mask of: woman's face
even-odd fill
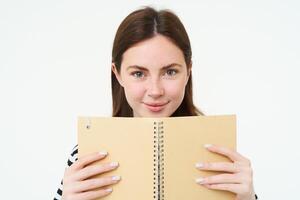
[[[180,105],[184,97],[185,89],[190,73],[188,72],[184,57],[183,52],[167,38],[161,35],[156,35],[155,37],[138,43],[124,52],[122,61],[120,74],[118,74],[113,62],[112,69],[121,85],[124,89],[126,98],[130,106],[133,110],[134,117],[168,117],[172,115]]]

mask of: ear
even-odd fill
[[[112,71],[115,75],[116,78],[121,86],[123,87],[123,82],[121,77],[117,70],[117,69],[114,62],[113,64],[112,62]]]

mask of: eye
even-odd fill
[[[178,71],[179,70],[173,69],[168,69],[166,73],[168,74],[166,75],[172,76],[176,75]]]
[[[143,72],[141,71],[135,71],[130,74],[136,78],[140,78],[144,76]]]

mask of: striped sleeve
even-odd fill
[[[78,161],[78,145],[75,145],[75,146],[72,150],[70,155],[69,156],[67,163],[67,167],[70,167],[77,159]],[[63,181],[62,179],[55,195],[54,200],[61,200],[62,196],[63,188]]]

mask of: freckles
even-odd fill
[[[178,98],[178,96],[182,96],[184,93],[184,91],[185,87],[183,82],[177,81],[179,82],[168,83],[170,84],[165,85],[165,92],[168,96]]]
[[[144,96],[145,90],[145,89],[142,84],[136,83],[135,84],[131,84],[127,85],[126,90],[127,90],[127,94],[131,96],[131,98],[136,99],[142,98]]]

